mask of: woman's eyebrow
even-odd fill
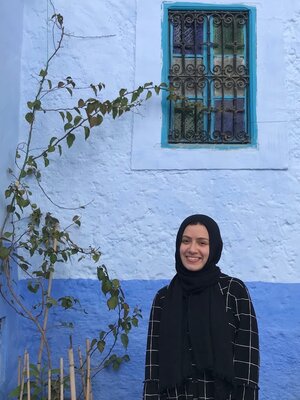
[[[196,240],[205,240],[209,241],[209,238],[205,237],[197,237]],[[182,238],[191,239],[193,238],[187,235],[183,235]]]

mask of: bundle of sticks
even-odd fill
[[[65,387],[64,360],[61,356],[59,366],[59,400],[77,400],[76,393],[76,383],[75,372],[76,370],[74,362],[74,351],[72,345],[68,350],[69,374],[69,378],[70,388],[68,397],[65,397],[66,388]],[[18,365],[18,385],[20,389],[19,393],[18,400],[31,400],[31,394],[33,383],[33,381],[31,375],[30,357],[28,352],[26,349],[23,358],[19,356]],[[92,392],[91,377],[90,343],[88,339],[86,341],[86,360],[84,364],[82,353],[80,347],[78,348],[79,368],[77,369],[80,373],[81,390],[80,391],[83,395],[84,400],[93,400]],[[53,381],[52,370],[49,368],[47,376],[46,393],[48,400],[53,400],[54,398],[52,393],[53,389]],[[55,395],[57,400],[57,392]],[[34,386],[36,387],[36,382]]]

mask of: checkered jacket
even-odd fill
[[[232,335],[232,342],[234,358],[236,391],[230,395],[229,400],[258,400],[259,353],[259,347],[257,321],[249,293],[244,283],[237,279],[221,274],[219,282],[219,287],[224,299],[227,314]],[[214,379],[208,372],[204,372],[202,376],[197,376],[197,378],[191,378],[182,386],[170,389],[164,394],[160,394],[159,383],[159,331],[161,315],[167,290],[167,286],[158,291],[154,299],[150,315],[148,332],[146,356],[145,377],[143,395],[143,400],[214,400]]]

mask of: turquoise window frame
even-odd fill
[[[173,144],[168,143],[168,132],[170,124],[170,119],[169,102],[167,99],[168,93],[163,90],[162,97],[162,123],[161,146],[167,148],[210,148],[223,150],[242,149],[253,147],[257,147],[257,130],[256,107],[256,89],[257,85],[256,74],[256,8],[254,7],[236,4],[232,5],[214,4],[215,5],[190,2],[162,2],[162,9],[163,14],[162,21],[162,82],[168,82],[168,77],[171,59],[169,57],[170,51],[168,19],[168,11],[173,9],[180,10],[198,10],[209,11],[213,10],[232,11],[248,11],[249,15],[249,68],[250,72],[249,97],[249,103],[246,104],[248,120],[245,121],[249,128],[252,143],[246,144]]]

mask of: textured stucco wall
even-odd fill
[[[0,136],[0,220],[2,225],[4,214],[4,208],[5,202],[3,193],[9,182],[10,177],[8,173],[8,168],[14,170],[14,161],[15,149],[18,142],[19,107],[20,85],[20,66],[23,18],[23,0],[13,0],[10,2],[0,2],[0,9],[1,18],[0,31],[0,52],[1,56],[0,77],[0,113],[1,119]],[[11,332],[18,332],[18,321],[16,316],[1,298],[0,303],[0,317],[1,321],[0,336],[0,399],[6,399],[7,388],[11,383],[11,371],[15,371],[17,363],[18,351],[15,345],[15,339]]]
[[[263,121],[264,111],[272,117],[272,103],[264,103],[264,95],[270,88],[270,74],[277,77],[282,93],[282,109],[279,120],[283,119],[288,141],[288,168],[284,170],[212,170],[132,169],[132,137],[135,133],[133,115],[126,115],[115,121],[107,120],[96,129],[87,143],[79,137],[64,159],[59,159],[45,171],[43,183],[55,203],[71,207],[91,202],[82,213],[82,228],[73,232],[77,241],[83,245],[100,245],[103,252],[102,260],[113,273],[123,280],[131,304],[138,304],[143,308],[144,319],[139,329],[134,332],[131,342],[132,363],[127,365],[116,375],[109,372],[96,379],[95,390],[99,399],[140,398],[143,375],[143,364],[148,312],[155,291],[173,276],[174,268],[174,243],[176,231],[182,219],[188,214],[198,212],[209,214],[219,222],[224,241],[224,251],[220,264],[224,272],[250,282],[249,287],[257,311],[261,333],[262,359],[261,400],[298,399],[300,391],[298,385],[300,339],[299,335],[300,315],[299,308],[300,270],[299,266],[300,210],[299,166],[300,148],[299,134],[300,120],[298,116],[300,97],[298,82],[300,63],[299,56],[300,6],[292,0],[282,3],[266,0],[248,4],[257,8],[258,113]],[[50,74],[55,80],[70,75],[82,86],[90,83],[105,82],[107,87],[102,98],[114,96],[121,87],[133,88],[136,80],[136,36],[137,10],[145,0],[124,0],[121,8],[118,0],[104,0],[100,2],[74,0],[71,6],[62,0],[58,0],[54,2],[58,11],[64,15],[67,32],[78,36],[109,36],[95,39],[67,37],[63,48],[53,64]],[[51,31],[46,19],[52,14],[51,5],[45,1],[33,0],[24,4],[24,18],[21,81],[21,115],[25,113],[26,101],[33,97],[35,81],[34,75],[39,71],[51,49]],[[102,316],[98,296],[94,270],[88,263],[79,266],[73,265],[57,273],[56,290],[78,295],[90,314],[75,314],[81,337],[75,335],[74,341],[78,342],[95,331],[96,323]],[[42,116],[38,122],[39,129],[34,132],[34,146],[39,147],[60,127],[60,119]],[[282,68],[276,69],[277,43],[266,41],[278,27],[283,33],[279,44]],[[32,331],[25,324],[17,339],[30,348],[33,344]],[[67,343],[68,334],[53,330],[53,339],[59,353],[58,343]],[[38,195],[37,200],[46,210],[58,211],[43,196]],[[74,212],[66,211],[59,214],[63,224],[67,225]],[[20,121],[19,142],[24,138],[26,122]],[[57,97],[49,100],[49,106],[61,101],[67,105],[70,100]],[[277,105],[279,110],[277,87],[272,87]],[[51,326],[64,317],[56,314]],[[150,69],[147,81],[156,80]],[[161,60],[153,56],[153,65],[157,66]],[[269,157],[277,158],[271,146]],[[145,124],[145,135],[151,133]],[[278,120],[275,114],[273,122]]]

